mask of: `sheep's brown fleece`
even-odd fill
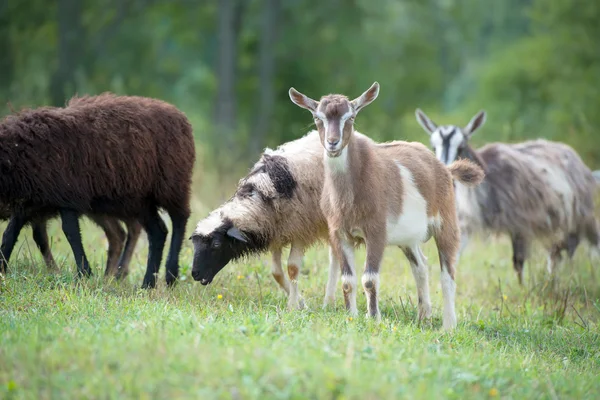
[[[173,236],[167,264],[167,282],[173,282],[178,273],[177,260],[186,223],[190,213],[191,178],[195,155],[192,127],[185,115],[172,105],[156,99],[133,96],[118,96],[105,92],[104,94],[71,99],[67,108],[42,107],[6,117],[0,124],[0,203],[6,204],[12,212],[22,215],[34,215],[56,210],[107,215],[121,219],[138,219],[148,233],[150,244],[148,267],[144,281],[144,287],[154,287],[167,231],[158,214],[158,208],[165,208],[173,222]]]

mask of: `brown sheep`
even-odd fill
[[[196,154],[191,125],[186,116],[174,106],[160,100],[135,96],[121,96],[106,93],[96,96],[84,97],[82,102],[73,98],[70,103],[79,102],[76,106],[63,108],[45,107],[24,111],[4,118],[0,124],[0,203],[8,205],[12,215],[11,221],[15,234],[4,236],[2,248],[10,253],[27,217],[60,211],[63,230],[72,248],[80,275],[91,275],[91,270],[81,243],[78,215],[91,213],[140,222],[148,234],[149,248],[147,268],[142,287],[154,287],[162,256],[167,230],[158,214],[159,208],[165,209],[172,219],[173,232],[166,264],[166,280],[169,285],[175,282],[179,272],[178,259],[190,211],[191,179]]]

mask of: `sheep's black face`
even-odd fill
[[[204,285],[211,283],[217,273],[227,265],[235,257],[235,247],[225,235],[215,232],[213,236],[203,237],[198,236],[193,238],[194,246],[194,254],[192,274],[194,280],[199,281]]]
[[[231,260],[237,259],[249,253],[263,250],[266,247],[264,243],[258,236],[248,233],[242,232],[233,226],[230,220],[225,219],[209,233],[204,234],[196,233],[191,237],[194,245],[194,255],[192,273],[192,278],[204,285],[210,284],[218,272],[222,270]]]

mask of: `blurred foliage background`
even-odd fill
[[[474,139],[476,145],[499,140],[512,142],[540,136],[572,144],[591,168],[600,168],[600,1],[594,0],[259,0],[1,0],[0,5],[0,114],[8,114],[13,109],[43,105],[61,106],[74,94],[96,94],[104,91],[161,98],[183,109],[193,122],[198,142],[199,168],[222,179],[242,175],[266,145],[272,147],[303,135],[310,128],[311,116],[291,103],[286,92],[292,86],[314,98],[335,91],[355,98],[376,79],[382,86],[379,98],[358,119],[358,129],[379,140],[398,139],[429,141],[414,119],[414,108],[420,107],[439,123],[465,124],[481,108],[488,112],[488,122]]]

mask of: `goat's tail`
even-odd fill
[[[474,163],[466,159],[460,159],[455,161],[449,165],[447,167],[454,179],[467,186],[475,186],[481,183],[485,176],[485,172],[481,167]]]

